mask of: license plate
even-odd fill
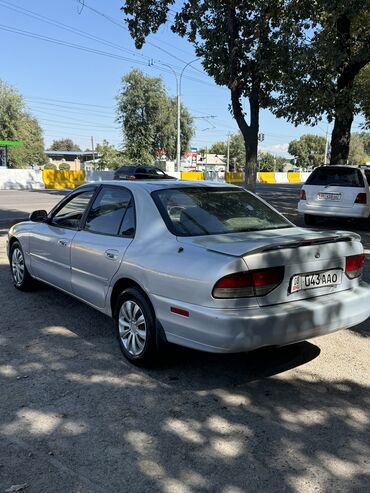
[[[339,201],[341,198],[341,193],[318,193],[318,199],[321,200],[326,200]]]
[[[341,284],[342,280],[342,270],[338,269],[331,270],[325,271],[303,274],[294,275],[291,281],[291,285],[290,292],[293,293],[304,290],[323,287],[328,286],[335,286]]]

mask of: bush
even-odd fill
[[[48,164],[45,164],[43,169],[48,170],[54,170],[58,169],[55,167],[57,166],[51,163],[46,163]]]
[[[70,165],[67,163],[63,163],[59,165],[59,170],[70,170]]]

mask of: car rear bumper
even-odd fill
[[[240,352],[252,350],[264,346],[289,344],[354,326],[366,320],[370,315],[370,288],[363,282],[359,287],[349,290],[305,300],[265,307],[237,310],[206,308],[179,302],[156,296],[152,299],[157,316],[163,327],[168,341],[181,345],[210,352]],[[175,314],[170,311],[171,305],[189,311],[189,317]]]
[[[346,207],[334,206],[326,204],[309,204],[305,201],[299,201],[298,206],[298,212],[305,214],[329,217],[357,218],[368,218],[370,214],[370,206],[368,205],[355,204],[351,207]]]

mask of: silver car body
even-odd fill
[[[79,299],[111,317],[116,294],[127,285],[136,284],[145,292],[153,307],[156,317],[168,341],[189,347],[212,352],[239,352],[270,345],[283,345],[353,326],[367,319],[370,314],[370,288],[358,278],[350,280],[343,272],[341,284],[291,293],[289,289],[292,276],[304,272],[316,272],[331,269],[345,269],[345,257],[364,253],[358,234],[345,232],[317,232],[292,226],[284,229],[190,237],[177,237],[169,231],[151,195],[154,190],[178,187],[212,187],[221,185],[202,182],[123,182],[111,181],[82,187],[73,192],[101,187],[124,187],[131,192],[135,202],[136,230],[132,239],[56,227],[48,223],[24,222],[14,226],[9,230],[8,249],[15,239],[20,240],[25,256],[25,263],[31,275]],[[227,274],[284,265],[285,271],[283,282],[269,294],[256,298],[217,299],[212,296],[213,286],[221,278]]]

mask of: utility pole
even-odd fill
[[[230,134],[228,134],[227,137],[227,162],[226,171],[228,172],[230,171],[230,167],[229,163],[230,159]]]
[[[95,171],[95,155],[94,140],[93,136],[91,136],[91,144],[93,159],[93,163],[94,169]]]

